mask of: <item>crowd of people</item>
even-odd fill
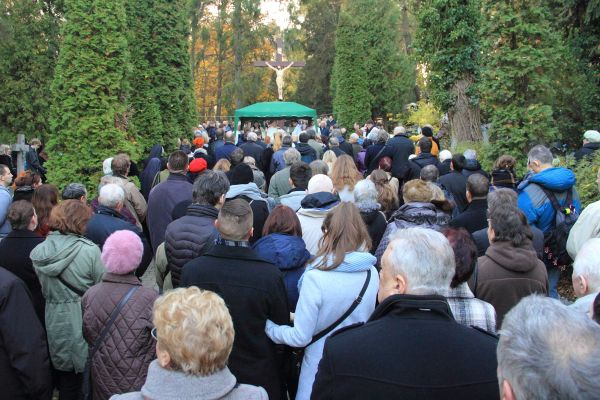
[[[345,130],[329,116],[310,125],[300,120],[289,134],[273,123],[245,125],[238,133],[228,123],[199,125],[192,138],[181,138],[179,149],[167,154],[159,143],[138,164],[122,152],[104,161],[96,198],[88,198],[88,189],[76,181],[62,188],[46,183],[39,141],[34,141],[26,171],[17,176],[11,160],[0,159],[0,384],[7,399],[51,399],[56,389],[59,399],[346,399],[350,398],[591,399],[600,397],[600,271],[600,200],[582,210],[572,170],[554,165],[553,153],[543,145],[532,146],[527,155],[528,175],[517,177],[515,155],[499,156],[490,172],[483,169],[473,149],[456,154],[444,148],[429,125],[412,135],[401,125],[389,132],[372,121]],[[558,280],[571,263],[575,303],[559,296]],[[587,131],[581,158],[589,156],[600,133]]]

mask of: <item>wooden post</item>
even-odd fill
[[[11,146],[11,150],[17,152],[17,174],[18,174],[25,170],[25,154],[29,151],[30,147],[29,145],[25,144],[25,134],[17,134],[17,143]]]

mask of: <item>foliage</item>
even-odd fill
[[[0,135],[11,143],[15,141],[17,133],[24,133],[27,138],[38,137],[46,137],[49,131],[50,96],[48,95],[58,52],[58,39],[60,15],[62,5],[52,1],[2,1],[0,5]]]
[[[121,150],[130,152],[135,159],[138,150],[135,146],[135,140],[128,131],[128,116],[125,104],[129,89],[127,78],[130,72],[125,10],[123,0],[66,0],[65,5],[65,19],[61,33],[63,40],[52,85],[53,102],[50,115],[51,135],[47,143],[50,158],[47,164],[49,180],[59,187],[74,181],[84,183],[90,191],[97,184],[102,174],[101,161]]]
[[[441,112],[432,103],[425,100],[421,100],[417,103],[417,107],[412,109],[409,113],[406,123],[408,125],[416,125],[421,127],[425,125],[429,125],[433,126],[434,130],[437,131],[440,129],[440,122],[442,118]]]
[[[331,90],[331,76],[335,54],[335,28],[338,23],[341,1],[337,0],[332,1],[324,0],[311,0],[306,2],[306,17],[302,25],[302,29],[305,35],[304,48],[306,56],[306,65],[300,73],[299,89],[296,94],[296,100],[303,104],[315,109],[320,113],[330,113],[333,108]]]
[[[129,78],[132,88],[129,100],[131,107],[131,127],[145,147],[150,147],[157,142],[172,148],[177,138],[187,136],[196,123],[196,116],[188,49],[188,0],[169,1],[165,0],[127,0],[127,23],[130,28],[128,36],[132,68]]]
[[[586,157],[577,162],[571,157],[566,160],[564,164],[575,172],[577,179],[576,186],[582,206],[585,207],[591,203],[599,200],[598,187],[596,180],[597,175],[600,164],[600,151],[595,151],[593,157]]]
[[[411,99],[415,80],[414,66],[401,47],[400,30],[400,9],[397,2],[390,0],[358,0],[342,3],[337,29],[335,45],[336,51],[331,81],[334,96],[333,105],[337,119],[342,125],[349,126],[358,121],[364,121],[373,116],[385,116],[389,113],[397,113],[401,111],[404,104]]]
[[[560,34],[552,27],[549,12],[545,3],[541,0],[500,2],[485,0],[483,9],[486,18],[482,31],[484,42],[484,66],[481,83],[482,93],[486,112],[491,123],[490,140],[492,144],[488,156],[492,160],[505,153],[516,155],[521,154],[537,143],[548,143],[558,138],[559,134],[554,117],[553,107],[560,81],[562,64],[556,61],[564,58],[565,50]],[[519,162],[524,164],[523,157],[518,157]]]

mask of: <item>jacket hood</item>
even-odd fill
[[[362,218],[366,225],[370,225],[376,218],[380,212],[379,210],[371,210],[369,211],[364,211],[366,212],[361,211],[360,214]]]
[[[422,168],[428,165],[434,164],[437,162],[437,158],[431,154],[429,153],[421,153],[416,157],[411,160]]]
[[[252,247],[261,257],[277,266],[281,270],[290,270],[303,267],[310,258],[310,254],[306,248],[305,244],[301,237],[278,233],[273,233],[259,239]]]
[[[600,142],[590,142],[592,143],[588,143],[582,146],[585,148],[592,149],[592,150],[596,150],[600,149]]]
[[[70,234],[64,236],[58,232],[51,232],[47,237],[45,241],[32,250],[30,257],[38,271],[49,276],[56,276],[69,266],[78,255],[82,242],[88,245],[92,243],[85,238]]]
[[[535,174],[529,179],[528,183],[535,183],[549,190],[559,192],[567,190],[576,184],[576,175],[570,170],[563,167],[552,167]]]
[[[317,193],[309,194],[302,200],[301,205],[303,209],[324,209],[328,210],[334,207],[340,200],[338,195],[327,192],[319,192]]]
[[[509,241],[502,241],[492,242],[486,251],[485,255],[505,269],[516,272],[528,272],[534,269],[538,263],[537,253],[529,240],[525,240],[521,247],[514,247]]]
[[[471,171],[477,171],[481,169],[481,165],[478,160],[467,159],[469,160],[465,160],[465,163],[463,169],[465,169]]]
[[[309,155],[315,150],[307,143],[297,143],[295,149],[302,155]]]

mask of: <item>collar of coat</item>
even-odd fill
[[[140,280],[136,277],[132,271],[130,274],[122,275],[106,272],[101,280],[104,282],[118,283],[134,285],[141,286],[142,284]]]
[[[242,260],[243,261],[254,261],[266,263],[270,263],[259,256],[252,248],[248,247],[236,247],[223,245],[217,243],[210,251],[205,254],[205,256],[221,258]]]
[[[454,317],[452,313],[449,305],[445,297],[437,295],[417,295],[400,294],[387,297],[374,311],[368,322],[379,319],[388,315],[400,315],[408,317],[414,317],[420,319],[445,319],[449,321],[454,321]]]
[[[216,219],[218,216],[219,210],[213,206],[209,205],[199,204],[193,203],[188,206],[186,214],[187,216],[202,217],[208,217]]]

